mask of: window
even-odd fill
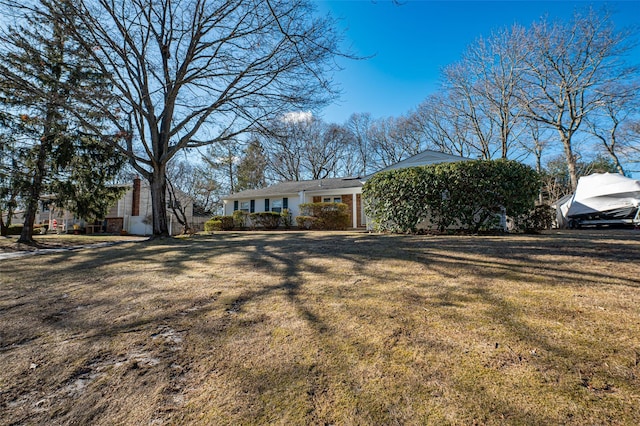
[[[240,211],[249,212],[250,206],[250,205],[249,201],[243,201],[241,202],[240,203],[240,207],[239,209]]]
[[[282,210],[282,200],[273,200],[272,202],[271,211],[274,212],[280,213]]]
[[[332,203],[330,202],[337,203],[341,203],[341,197],[337,196],[339,197],[333,197],[333,200],[332,197],[325,197],[323,198],[323,202],[328,203]]]

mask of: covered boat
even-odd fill
[[[594,174],[580,178],[575,192],[566,211],[566,215],[570,228],[588,224],[627,224],[640,225],[640,181],[617,174],[609,173],[603,174]]]

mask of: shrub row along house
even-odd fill
[[[230,216],[237,211],[241,211],[249,213],[272,212],[280,213],[286,208],[294,218],[303,214],[299,206],[308,203],[343,203],[347,205],[352,228],[362,228],[367,227],[367,221],[362,200],[362,188],[366,180],[373,175],[365,177],[335,178],[304,181],[286,181],[261,189],[243,191],[223,197],[224,209],[224,215]],[[427,150],[381,170],[376,173],[397,169],[420,166],[465,161],[470,159],[435,151]]]

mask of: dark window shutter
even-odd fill
[[[255,200],[250,200],[250,213],[254,213],[255,211]]]
[[[286,198],[283,198],[283,202],[282,205],[283,209],[288,209],[288,198],[284,197]]]
[[[235,200],[234,203],[234,211],[237,211],[238,209],[238,204],[239,204],[238,200]]]
[[[265,199],[264,207],[264,211],[266,212],[270,211],[269,199]]]

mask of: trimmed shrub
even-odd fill
[[[288,209],[283,209],[282,213],[281,214],[281,222],[285,229],[290,229],[292,225],[293,221],[291,211]]]
[[[348,228],[351,223],[349,212],[349,207],[343,203],[306,203],[300,205],[301,216],[310,216],[314,218],[313,225],[313,229],[330,230],[343,230]]]
[[[211,219],[207,220],[204,224],[204,228],[205,232],[209,232],[220,231],[222,230],[222,220]]]
[[[309,230],[313,228],[314,220],[315,222],[316,218],[311,216],[298,216],[295,218],[298,228]]]
[[[245,229],[247,225],[249,213],[239,210],[235,210],[232,215],[234,223],[234,227],[240,229]]]
[[[257,212],[255,213],[250,213],[249,217],[253,223],[266,229],[270,230],[275,229],[279,226],[281,218],[281,214],[276,212]]]
[[[210,219],[215,220],[222,222],[221,223],[221,229],[222,231],[226,231],[233,230],[235,225],[235,221],[233,216],[228,216],[216,215],[218,216],[214,216]]]
[[[435,228],[441,231],[452,228],[461,229],[473,232],[490,228],[498,224],[502,212],[514,217],[524,214],[533,208],[540,186],[539,175],[530,167],[514,161],[504,160],[478,160],[393,170],[375,175],[364,184],[363,193],[366,214],[372,219],[377,230],[395,232],[416,232],[419,225]]]
[[[7,235],[21,235],[24,225],[22,224],[11,224],[7,229]],[[33,235],[43,234],[43,235],[47,233],[48,229],[48,224],[34,224],[33,229]]]
[[[24,224],[11,224],[7,229],[7,235],[19,235],[22,233],[23,225]]]
[[[514,218],[515,229],[527,233],[535,233],[545,229],[550,229],[552,226],[556,215],[556,211],[548,205],[543,204],[537,206],[533,209],[525,214]]]

